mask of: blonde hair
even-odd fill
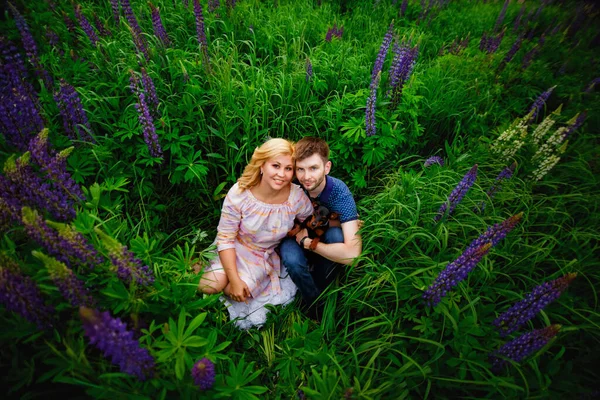
[[[278,138],[274,138],[267,141],[257,148],[255,150],[250,161],[243,171],[242,175],[238,180],[238,185],[241,191],[251,188],[259,184],[261,180],[260,169],[270,159],[284,155],[290,155],[293,161],[295,154],[294,143],[285,139]]]

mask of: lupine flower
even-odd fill
[[[556,85],[541,94],[535,101],[532,105],[529,111],[530,117],[529,121],[530,121],[534,120],[545,103],[556,86]]]
[[[468,274],[489,251],[492,246],[491,242],[474,249],[469,248],[460,256],[446,267],[436,278],[431,286],[423,293],[423,298],[428,306],[436,306],[441,300],[451,289],[468,276]]]
[[[494,182],[490,188],[486,193],[486,194],[490,200],[494,197],[496,193],[500,190],[502,181],[506,180],[511,178],[516,168],[516,162],[513,162],[511,165],[503,169],[496,178]],[[475,212],[483,212],[486,205],[486,201],[482,201],[478,208],[476,206]]]
[[[40,210],[49,212],[53,218],[59,221],[68,221],[73,219],[76,213],[73,207],[73,198],[64,194],[64,192],[56,190],[53,186],[37,175],[30,164],[30,154],[27,152],[17,159],[13,156],[6,161],[4,167],[5,178],[0,180],[3,191],[10,199],[14,199],[17,203],[12,205],[19,211],[21,206],[26,205],[36,208]]]
[[[474,183],[476,179],[477,175],[477,164],[475,164],[464,176],[460,183],[456,186],[449,196],[447,201],[443,203],[434,219],[437,223],[446,213],[450,215],[461,201],[471,187]]]
[[[117,27],[120,21],[119,2],[119,0],[110,0],[111,4],[112,12],[113,10],[113,16]]]
[[[499,30],[504,20],[506,13],[507,7],[510,1],[511,0],[505,0],[503,7],[501,10],[500,14],[498,16],[495,24],[494,29],[495,32]]]
[[[8,256],[0,253],[0,302],[5,306],[7,310],[17,313],[27,320],[37,325],[39,329],[51,328],[55,311],[53,307],[47,304],[42,293],[32,279],[22,273],[18,264]]]
[[[535,330],[524,334],[505,344],[497,350],[493,352],[489,356],[493,371],[498,372],[505,366],[509,364],[506,358],[518,363],[525,359],[528,356],[545,346],[552,338],[556,336],[562,325],[555,324],[544,328]]]
[[[148,266],[142,264],[142,261],[135,257],[135,254],[127,249],[127,247],[123,245],[113,238],[96,228],[96,233],[98,234],[109,253],[109,257],[113,265],[117,267],[117,274],[120,279],[129,284],[134,280],[139,284],[145,286],[152,284],[154,281],[153,273]]]
[[[18,222],[18,211],[12,207],[4,198],[5,194],[0,197],[0,234],[6,231],[13,225]],[[3,181],[0,177],[0,190],[3,186]]]
[[[408,0],[403,0],[400,9],[400,16],[404,16],[408,4]]]
[[[332,28],[328,28],[328,30],[325,39],[327,42],[331,42],[331,41],[334,36],[341,39],[343,32],[343,27],[338,28],[336,23]]]
[[[77,4],[75,7],[75,14],[78,21],[81,27],[84,31],[90,40],[90,41],[95,48],[97,43],[99,39],[94,29],[88,20],[85,16],[81,11],[81,6]]]
[[[34,67],[38,76],[42,79],[47,89],[51,89],[53,82],[52,78],[42,66],[40,62],[36,43],[25,19],[14,6],[8,1],[8,5],[13,15],[17,27],[20,33],[24,49],[27,56],[31,63]]]
[[[482,37],[482,41],[480,43],[480,50],[483,46],[483,50],[489,54],[495,53],[498,49],[501,43],[505,33],[505,29],[494,35],[485,33],[484,33]]]
[[[46,221],[46,223],[57,231],[61,242],[67,245],[68,252],[63,252],[65,257],[70,261],[70,265],[83,265],[87,266],[91,269],[99,265],[104,261],[103,257],[99,254],[86,238],[71,225],[64,224],[50,221]]]
[[[518,35],[515,41],[507,53],[505,57],[502,61],[498,69],[501,71],[514,57],[520,48],[524,39],[522,34]]]
[[[73,266],[72,249],[72,244],[67,240],[59,235],[57,231],[50,227],[43,218],[37,211],[25,206],[21,208],[22,216],[22,222],[26,232],[31,239],[43,247],[47,253],[69,266]]]
[[[313,69],[312,64],[309,58],[307,56],[306,63],[306,75],[305,79],[307,83],[308,82],[312,79],[313,75]]]
[[[524,6],[523,4],[519,12],[519,13],[515,19],[513,27],[513,31],[516,33],[519,29],[521,22],[523,16],[526,8],[525,4]]]
[[[557,279],[542,284],[533,289],[524,299],[516,303],[505,312],[500,315],[493,323],[500,330],[500,335],[504,337],[511,333],[516,331],[534,317],[549,304],[556,300],[566,289],[570,283],[577,275],[577,273],[569,273]]]
[[[367,136],[374,136],[376,133],[376,118],[375,114],[376,110],[377,90],[381,75],[380,71],[375,78],[375,80],[371,82],[370,94],[367,100],[365,121],[366,127],[366,132]]]
[[[142,30],[137,20],[129,2],[129,0],[121,0],[123,11],[131,29],[133,39],[137,49],[143,54],[146,60],[149,60],[149,54],[147,49],[147,45],[144,36],[143,38]]]
[[[202,358],[195,363],[191,371],[192,376],[195,384],[202,390],[208,390],[214,386],[215,380],[215,366],[210,360],[206,358]]]
[[[193,0],[193,5],[196,23],[196,27],[197,37],[202,52],[205,65],[208,70],[210,70],[210,59],[208,53],[208,46],[202,9],[201,3],[197,0]]]
[[[138,115],[139,121],[143,128],[143,132],[144,140],[148,148],[150,155],[153,157],[162,158],[162,148],[161,148],[151,114],[146,101],[146,95],[139,87],[138,81],[133,71],[130,71],[131,75],[130,80],[130,89],[137,99],[137,103],[135,105]]]
[[[469,249],[473,250],[478,248],[487,243],[491,243],[494,248],[500,241],[506,237],[523,218],[523,213],[521,212],[508,218],[502,222],[486,228],[488,229],[476,239],[471,242]]]
[[[81,100],[75,88],[61,78],[59,90],[54,95],[54,99],[58,106],[63,122],[63,126],[70,139],[77,140],[81,140],[87,142],[93,142],[93,139],[87,131],[91,131],[91,126],[88,120],[87,115],[83,108]]]
[[[155,34],[163,44],[165,46],[170,46],[171,43],[163,25],[159,12],[159,8],[150,3],[152,22]]]
[[[80,186],[75,182],[70,174],[67,170],[66,163],[66,159],[72,150],[72,147],[64,150],[57,154],[50,150],[48,139],[48,129],[46,128],[30,141],[28,148],[31,156],[31,160],[39,166],[41,171],[51,180],[54,186],[64,192],[64,194],[71,197],[76,200],[83,200],[84,196]]]
[[[594,88],[596,84],[600,83],[600,77],[593,79],[587,86],[584,90],[585,93],[591,93]]]
[[[220,7],[220,1],[218,0],[209,0],[208,3],[208,11],[212,13]]]
[[[545,118],[535,129],[532,134],[532,139],[534,144],[538,145],[547,133],[556,122],[553,117],[560,114],[562,109],[562,103],[558,108],[549,115],[545,117]]]
[[[385,35],[379,50],[373,69],[371,79],[371,83],[370,88],[377,87],[379,83],[377,76],[382,70],[385,59],[393,38],[393,21],[390,25],[388,30]]]
[[[100,19],[96,13],[94,13],[94,21],[97,29],[101,36],[105,37],[109,37],[111,36],[111,32],[107,29],[105,25]]]
[[[387,95],[391,97],[390,109],[395,109],[399,103],[404,85],[410,77],[414,68],[418,54],[418,46],[411,48],[407,45],[400,46],[396,43],[394,43],[394,57],[390,71],[390,88]]]
[[[524,138],[526,137],[528,128],[528,121],[531,119],[529,114],[522,118],[517,118],[495,141],[491,148],[492,152],[497,154],[503,162],[508,162],[524,144]]]
[[[587,112],[585,111],[581,113],[578,113],[570,122],[569,120],[569,125],[567,129],[563,134],[563,140],[569,137],[572,133],[574,131],[580,127],[583,123],[585,120],[587,116]]]
[[[81,306],[94,306],[95,302],[90,293],[81,280],[63,263],[38,251],[33,251],[32,254],[41,261],[43,262],[48,271],[51,278],[63,296],[71,305],[76,307]]]
[[[541,49],[541,45],[537,44],[530,50],[524,55],[522,62],[522,69],[527,69],[531,64],[536,55],[538,54]]]
[[[81,318],[85,334],[89,339],[91,344],[95,345],[103,353],[105,357],[110,358],[112,363],[119,366],[122,372],[135,376],[142,381],[152,376],[155,363],[148,350],[140,346],[139,342],[133,338],[133,332],[126,329],[126,325],[118,318],[112,318],[109,312],[103,312],[85,307],[80,307],[79,313]]]
[[[236,5],[237,0],[226,0],[226,5],[229,9],[233,9]]]
[[[444,160],[439,156],[433,156],[429,158],[424,162],[424,167],[426,168],[434,164],[436,164],[440,166],[444,166]]]
[[[142,77],[141,81],[144,91],[146,95],[147,102],[151,110],[154,117],[158,118],[159,114],[158,113],[158,106],[159,102],[154,83],[152,79],[149,75],[144,67],[141,67],[141,73]]]
[[[296,393],[296,396],[297,400],[307,400],[307,399],[306,395],[302,389],[298,389]]]

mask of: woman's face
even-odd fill
[[[292,179],[294,171],[294,167],[291,155],[282,155],[270,159],[265,162],[261,168],[262,174],[261,183],[269,186],[273,191],[278,191],[289,185]]]

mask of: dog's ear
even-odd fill
[[[312,200],[312,204],[313,208],[317,209],[315,208],[319,207],[320,203],[316,200]]]
[[[329,219],[332,220],[339,220],[339,214],[335,212],[331,212],[329,215]]]

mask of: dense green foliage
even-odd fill
[[[85,339],[77,309],[62,298],[42,261],[31,254],[40,248],[18,223],[4,228],[0,249],[34,280],[56,309],[57,322],[46,332],[2,307],[0,342],[4,384],[17,399],[76,390],[96,398],[294,398],[300,388],[307,398],[538,398],[591,397],[599,378],[596,366],[600,354],[599,273],[600,175],[598,136],[600,101],[597,87],[584,91],[598,73],[598,8],[551,0],[528,26],[532,35],[506,66],[498,67],[518,36],[513,27],[522,5],[510,1],[504,21],[506,32],[498,50],[489,54],[479,49],[481,35],[492,30],[504,2],[456,0],[422,11],[421,2],[410,0],[404,16],[399,14],[402,1],[241,0],[231,8],[225,0],[213,13],[202,0],[208,48],[199,47],[192,1],[154,0],[172,45],[164,46],[154,34],[148,2],[130,0],[148,46],[149,58],[138,52],[123,12],[117,26],[108,0],[79,0],[83,14],[92,22],[95,13],[112,35],[93,45],[79,25],[70,33],[62,13],[77,21],[71,2],[14,0],[37,42],[41,66],[58,82],[61,78],[76,88],[90,122],[94,143],[68,139],[52,90],[46,89],[31,63],[27,64],[51,145],[59,151],[75,145],[67,160],[70,173],[83,189],[86,199],[77,204],[74,225],[105,257],[115,242],[125,245],[153,270],[156,281],[148,287],[123,284],[108,261],[92,270],[79,264],[72,268],[90,289],[100,309],[109,311],[138,332],[140,342],[156,360],[156,375],[143,382],[120,371]],[[363,254],[323,296],[326,311],[320,324],[305,317],[295,304],[272,309],[268,323],[259,330],[237,331],[218,297],[197,293],[198,276],[193,266],[210,258],[223,196],[234,183],[254,150],[268,136],[297,140],[307,134],[324,137],[332,146],[333,175],[346,181],[357,198],[362,221]],[[392,20],[397,37],[419,47],[418,61],[395,110],[385,96],[393,53],[391,48],[382,70],[377,107],[377,136],[365,135],[365,111],[372,69],[383,38]],[[436,307],[426,307],[421,296],[437,275],[488,227],[522,211],[524,219]],[[501,338],[491,322],[538,285],[572,272],[579,274],[563,295],[508,338]],[[556,126],[562,126],[585,110],[588,118],[561,147],[561,160],[540,181],[531,177],[539,162],[531,132],[562,103]],[[519,334],[553,324],[563,325],[556,338],[524,361],[493,373],[487,355]],[[154,123],[164,157],[152,157],[144,140],[130,85],[131,71],[139,77],[143,66],[155,84],[159,101]],[[497,139],[516,119],[525,117],[536,97],[556,85],[515,155],[504,159],[492,150]],[[433,223],[440,206],[472,165],[478,164],[478,179],[454,212]],[[215,387],[201,393],[189,374],[194,362],[205,356],[217,365]],[[486,193],[500,171],[515,160],[518,168],[491,200]],[[4,13],[0,34],[20,45],[21,39],[11,12]],[[22,154],[0,136],[0,166]],[[527,68],[522,61],[543,34],[546,40]],[[454,40],[469,37],[468,46],[455,54],[446,51]],[[443,157],[446,165],[424,168],[423,161],[434,154]],[[344,28],[342,38],[324,39],[333,23]],[[541,3],[525,1],[526,15],[537,11]],[[52,46],[45,35],[50,27],[61,40]],[[315,74],[306,80],[307,57]],[[483,200],[487,208],[476,212]]]

